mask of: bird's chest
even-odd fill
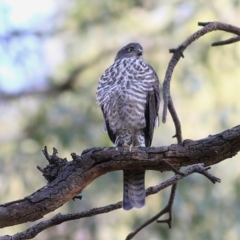
[[[139,64],[129,62],[131,63],[125,64],[127,65],[121,64],[118,67],[118,74],[115,76],[114,81],[111,86],[109,90],[110,98],[113,98],[116,104],[116,101],[120,103],[128,104],[130,102],[134,104],[146,97],[147,92],[149,89],[148,85],[145,81],[144,71],[143,67],[139,66]]]
[[[122,108],[131,108],[134,112],[134,108],[138,105],[142,105],[146,104],[146,99],[147,91],[141,87],[139,83],[137,81],[126,78],[119,83],[114,87],[110,93],[110,99],[111,105],[119,110]]]
[[[111,82],[108,82],[108,88],[105,92],[106,96],[104,103],[104,107],[106,116],[109,120],[111,129],[118,131],[121,129],[141,129],[145,127],[145,113],[147,94],[150,89],[146,80],[147,76],[144,67],[146,67],[145,62],[142,66],[138,61],[132,62],[129,60],[128,62],[124,61],[117,62],[113,68],[108,70],[107,73],[112,76],[107,79],[111,79]]]
[[[121,82],[111,93],[110,101],[110,105],[108,115],[109,121],[110,119],[112,129],[119,131],[122,129],[136,129],[145,127],[145,116],[146,96],[146,92],[138,88],[137,84],[133,81],[126,80]]]

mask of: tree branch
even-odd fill
[[[64,159],[55,156],[57,160],[47,166],[42,170],[50,183],[29,196],[19,200],[0,205],[0,227],[6,227],[30,221],[34,221],[41,218],[48,213],[58,208],[78,194],[95,179],[104,174],[111,171],[124,170],[141,170],[172,171],[163,161],[166,161],[177,169],[194,164],[202,163],[207,166],[212,165],[231,157],[235,156],[240,149],[240,126],[235,127],[218,134],[196,141],[187,140],[180,144],[173,144],[169,146],[165,146],[156,148],[132,148],[131,152],[126,148],[94,148],[84,151],[80,157],[73,153],[73,161],[69,162]]]
[[[22,232],[16,234],[12,236],[7,235],[0,237],[0,240],[8,240],[12,239],[17,240],[29,239],[33,238],[38,234],[46,229],[64,222],[93,216],[101,214],[106,213],[122,208],[122,201],[102,207],[96,208],[89,210],[71,214],[57,214],[49,220],[43,221],[29,228]],[[152,187],[149,187],[146,191],[146,196],[158,193],[160,191],[172,185],[173,187],[170,196],[170,200],[167,206],[157,215],[152,218],[132,233],[128,235],[126,239],[130,239],[134,236],[143,228],[159,218],[159,217],[168,212],[171,208],[173,201],[176,188],[176,183],[182,179],[196,172],[201,174],[205,173],[210,176],[217,181],[214,182],[220,182],[220,179],[213,176],[206,171],[210,169],[210,167],[205,167],[202,165],[198,164],[188,168],[188,169],[183,172],[185,173],[180,175],[178,174],[167,180],[162,183]],[[171,215],[170,218],[166,220],[161,220],[167,223],[171,226]]]
[[[160,212],[153,217],[148,220],[134,231],[135,232],[131,232],[126,238],[126,240],[130,240],[131,239],[141,230],[158,219],[158,218],[167,213],[169,213],[169,218],[164,220],[160,220],[156,222],[158,222],[164,223],[163,222],[168,224],[169,228],[171,228],[172,214],[172,207],[174,200],[177,185],[176,183],[172,185],[170,196],[167,206],[163,208]]]
[[[211,46],[218,46],[230,44],[240,41],[240,36],[236,36],[238,37],[235,37],[225,40],[217,42],[212,43]]]
[[[164,123],[166,122],[167,112],[167,110],[172,103],[171,104],[172,101],[170,91],[170,84],[172,76],[173,71],[174,69],[181,57],[184,57],[183,53],[188,46],[199,38],[212,31],[220,30],[238,35],[235,39],[236,41],[237,37],[239,42],[240,30],[240,28],[227,24],[219,22],[209,22],[203,23],[201,22],[197,24],[204,27],[193,34],[189,37],[175,49],[169,49],[170,53],[174,53],[170,61],[167,69],[165,75],[163,86],[163,97],[164,103],[162,121]],[[179,128],[176,132],[176,133],[181,132],[181,128],[179,131]],[[223,44],[217,44],[220,45],[225,45]],[[216,42],[215,45],[213,46],[216,46]]]

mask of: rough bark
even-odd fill
[[[66,159],[62,159],[55,155],[48,166],[43,171],[46,178],[51,182],[31,195],[20,200],[0,205],[0,226],[1,228],[39,219],[48,213],[58,208],[78,194],[95,179],[104,174],[111,171],[124,170],[143,170],[170,171],[169,167],[165,162],[167,162],[177,169],[194,164],[202,163],[207,166],[212,165],[236,155],[240,149],[240,125],[218,134],[210,136],[200,140],[186,140],[181,144],[173,144],[169,146],[146,148],[133,148],[130,153],[128,148],[94,148],[85,150],[80,157],[72,153],[73,160],[68,162]]]

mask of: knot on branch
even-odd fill
[[[58,157],[57,154],[58,152],[56,148],[53,148],[53,154],[51,155],[48,154],[48,151],[46,145],[42,151],[49,163],[45,168],[40,168],[42,167],[37,166],[38,170],[41,172],[44,177],[48,182],[49,183],[53,181],[59,174],[60,173],[64,170],[67,163],[67,159]]]
[[[180,45],[181,46],[176,47],[178,48],[173,48],[169,49],[169,53],[177,54],[178,53],[183,59],[184,57],[183,52],[185,49],[185,47]]]

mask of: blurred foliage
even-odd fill
[[[169,48],[176,47],[198,28],[197,21],[219,21],[239,26],[240,2],[235,0],[223,1],[197,1],[175,0],[171,1],[149,0],[125,0],[121,1],[105,0],[64,0],[55,4],[55,12],[51,18],[27,32],[20,29],[18,35],[10,34],[8,40],[0,39],[1,53],[10,58],[9,62],[15,66],[11,71],[20,71],[19,78],[27,80],[22,91],[33,91],[56,88],[65,82],[73,71],[86,64],[85,68],[80,71],[71,88],[63,92],[22,96],[13,100],[1,99],[0,108],[1,113],[0,122],[0,199],[2,203],[22,198],[30,194],[46,184],[36,166],[45,166],[46,162],[41,152],[45,144],[50,149],[55,146],[59,151],[59,156],[70,158],[70,152],[81,153],[84,149],[94,147],[113,146],[102,129],[103,116],[94,98],[98,79],[107,67],[112,63],[116,53],[122,46],[133,41],[141,43],[144,49],[144,59],[156,69],[161,83],[171,56],[168,52]],[[210,48],[212,42],[229,38],[230,34],[223,32],[214,32],[202,38],[187,49],[175,70],[172,81],[172,96],[182,124],[183,138],[198,139],[214,134],[239,124],[240,108],[238,101],[240,85],[239,77],[240,43],[220,47]],[[179,183],[173,210],[174,219],[172,229],[156,223],[149,226],[137,235],[136,239],[142,240],[175,239],[181,240],[185,239],[232,240],[239,239],[240,231],[240,171],[237,167],[239,156],[212,167],[211,172],[222,179],[222,184],[213,185],[204,177],[196,175],[187,178]],[[147,198],[147,205],[144,209],[126,212],[121,210],[93,217],[65,223],[42,232],[34,239],[60,239],[93,240],[123,239],[134,228],[165,206],[169,193],[169,189]],[[122,172],[114,172],[101,177],[95,181],[83,191],[81,201],[70,202],[46,217],[50,217],[58,212],[66,213],[84,210],[109,204],[118,201],[122,198]],[[173,123],[169,114],[167,124],[161,124],[155,132],[153,146],[160,146],[175,143]],[[172,173],[147,172],[146,185],[151,186],[168,178]],[[33,222],[0,230],[1,235],[21,231],[33,224]],[[3,81],[9,81],[4,74],[0,74]],[[36,65],[41,66],[41,70],[33,71]],[[3,18],[5,22],[8,17],[6,12]],[[12,29],[9,25],[9,34]]]

